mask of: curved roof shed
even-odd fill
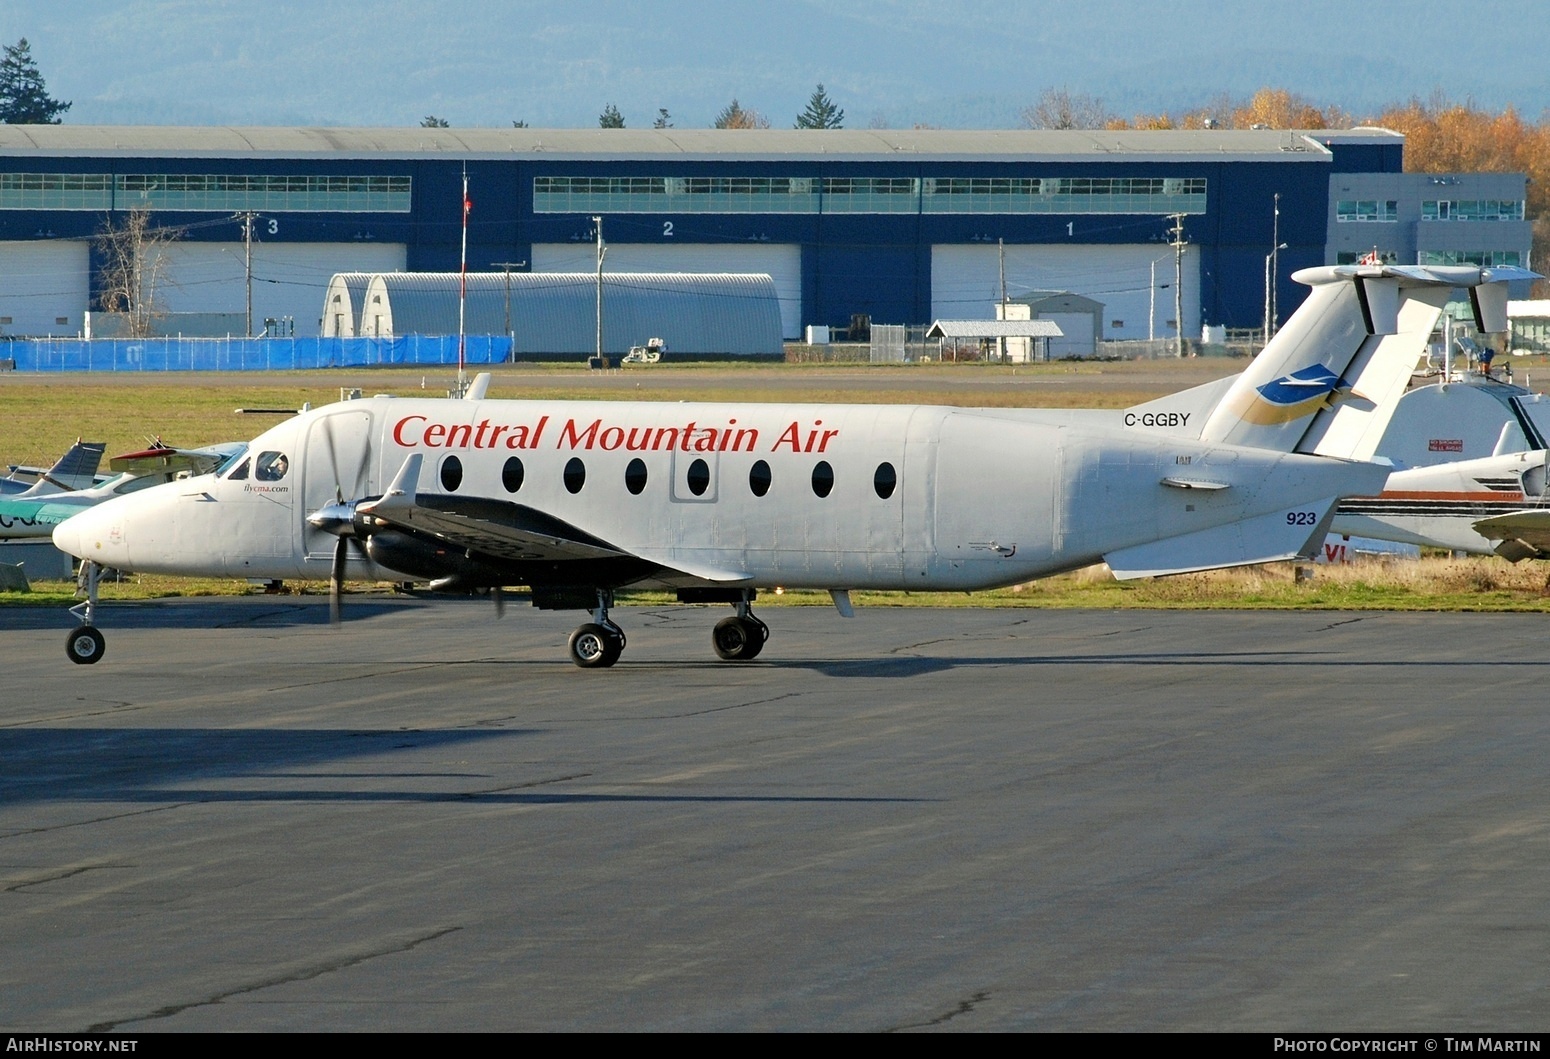
[[[777,355],[783,351],[779,301],[773,278],[760,274],[603,273],[603,352],[621,355],[652,337],[662,337],[672,354]],[[467,276],[465,334],[513,334],[513,355],[585,355],[595,349],[597,278],[593,273],[472,273]],[[372,276],[363,303],[361,331],[386,337],[409,334],[446,335],[458,333],[459,273],[383,273]]]
[[[361,334],[361,312],[369,282],[373,274],[368,272],[335,273],[330,280],[325,293],[325,302],[321,320],[321,337],[353,337]]]

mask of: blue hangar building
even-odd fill
[[[1329,244],[1332,178],[1402,171],[1403,137],[1387,130],[1289,131],[625,130],[0,126],[0,335],[77,335],[102,292],[105,257],[97,233],[140,208],[179,236],[146,249],[140,272],[164,312],[242,313],[250,290],[255,320],[292,318],[296,335],[317,334],[329,277],[341,272],[454,271],[459,267],[464,172],[469,185],[468,269],[590,272],[596,267],[593,218],[601,216],[608,271],[758,273],[775,278],[785,338],[798,339],[809,324],[845,328],[859,314],[881,324],[992,318],[1003,287],[1012,299],[1037,291],[1068,291],[1102,304],[1097,323],[1106,339],[1166,338],[1175,330],[1173,217],[1182,217],[1182,331],[1197,337],[1203,325],[1261,327],[1273,248],[1277,313],[1283,320],[1303,299],[1291,272],[1335,260]],[[244,253],[242,214],[253,215],[251,264]]]

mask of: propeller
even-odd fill
[[[334,501],[307,516],[308,525],[337,537],[330,568],[329,591],[331,624],[338,627],[342,620],[342,605],[349,552],[352,542],[360,550],[362,534],[355,517],[356,503],[366,485],[370,456],[369,442],[360,446],[361,457],[352,479],[351,500],[346,501],[339,461],[338,443],[335,424],[342,416],[329,416],[323,420],[319,434],[332,472],[335,489]]]

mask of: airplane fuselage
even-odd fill
[[[622,403],[374,398],[328,406],[298,416],[253,440],[243,461],[222,475],[190,478],[100,507],[66,525],[56,539],[77,553],[107,566],[149,572],[327,580],[336,538],[307,524],[307,516],[336,501],[380,496],[411,454],[421,454],[418,493],[477,507],[480,502],[522,506],[581,529],[635,560],[606,575],[513,554],[454,555],[382,533],[371,557],[352,550],[347,567],[350,578],[433,579],[440,568],[490,583],[587,583],[598,578],[669,587],[709,582],[786,587],[971,590],[1011,584],[1100,561],[1105,553],[1285,510],[1289,527],[1312,529],[1333,497],[1349,490],[1365,466],[1108,426],[1118,418],[916,406]]]

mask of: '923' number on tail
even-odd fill
[[[1291,511],[1286,514],[1286,524],[1292,526],[1315,526],[1318,521],[1317,513],[1313,511]]]

